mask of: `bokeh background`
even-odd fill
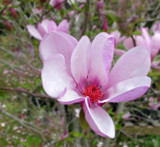
[[[149,75],[152,79],[152,85],[148,92],[142,97],[134,101],[117,104],[111,104],[107,103],[102,107],[111,115],[116,127],[116,137],[113,139],[104,138],[99,136],[90,129],[85,121],[83,112],[79,103],[77,104],[66,106],[47,96],[42,87],[41,80],[41,74],[42,62],[39,56],[39,47],[40,41],[31,36],[27,29],[27,25],[32,25],[36,27],[38,23],[46,19],[52,19],[57,25],[65,19],[69,24],[69,33],[78,39],[83,35],[87,35],[92,40],[99,32],[106,32],[114,35],[116,42],[117,53],[115,53],[113,65],[123,51],[127,51],[124,41],[128,38],[132,38],[134,43],[136,41],[134,36],[143,35],[140,28],[145,28],[151,37],[153,36],[160,23],[160,0],[85,0],[62,0],[57,3],[47,0],[0,0],[0,147],[62,147],[109,147],[160,147],[160,56],[158,52],[152,63]]]

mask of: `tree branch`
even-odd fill
[[[17,88],[12,88],[4,87],[0,87],[0,90],[12,92],[19,92],[28,94],[37,98],[45,98],[43,99],[51,101],[54,99],[52,97],[45,95],[37,94],[30,92],[25,89]]]

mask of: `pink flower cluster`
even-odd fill
[[[135,46],[141,46],[145,47],[149,50],[151,59],[152,62],[154,59],[160,51],[160,24],[158,23],[154,25],[153,25],[152,29],[150,29],[154,31],[154,35],[152,36],[151,37],[147,28],[141,28],[140,30],[142,34],[140,35],[134,35],[132,39],[131,37],[129,38],[124,37],[126,36],[120,37],[121,35],[119,31],[116,31],[111,33],[114,37],[116,41],[116,45],[117,45],[121,42],[123,42],[124,47],[128,50],[132,49]],[[120,56],[124,54],[126,52],[123,50],[117,49],[115,50],[116,54],[120,55]],[[153,67],[156,67],[157,63],[157,62],[153,64]]]
[[[151,57],[152,62],[153,60],[159,52],[160,50],[160,32],[156,31],[153,36],[150,36],[146,28],[143,28],[141,29],[142,35],[140,35],[134,36],[135,41],[136,45],[136,46],[140,46],[139,45],[147,47],[149,49]],[[134,44],[132,39],[130,38],[126,39],[124,42],[124,46],[127,48],[125,49],[130,49],[134,47]]]
[[[67,33],[69,33],[69,24],[67,20],[63,20],[57,27],[56,23],[52,20],[45,19],[40,23],[38,23],[37,28],[37,29],[32,25],[27,25],[27,29],[28,31],[31,35],[32,36],[39,40],[43,40],[41,39],[47,34],[54,31],[61,31]]]

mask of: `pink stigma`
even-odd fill
[[[90,85],[86,87],[83,93],[85,97],[86,96],[89,96],[91,101],[91,102],[95,103],[96,102],[101,98],[102,98],[101,92],[99,88],[95,85]]]

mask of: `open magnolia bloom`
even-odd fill
[[[67,20],[63,20],[57,27],[56,23],[52,20],[45,19],[40,23],[38,23],[37,28],[37,29],[32,25],[27,25],[27,29],[30,34],[30,35],[39,40],[43,40],[41,39],[47,34],[54,31],[61,31],[67,33],[69,33],[69,24]]]
[[[96,36],[92,43],[86,35],[82,37],[79,42],[73,37],[71,35],[61,32],[52,32],[43,39],[40,44],[40,55],[43,61],[42,77],[42,81],[43,87],[47,94],[52,97],[57,99],[60,103],[65,104],[71,104],[79,102],[82,104],[86,119],[92,130],[101,136],[106,137],[114,138],[115,134],[115,129],[114,124],[111,118],[106,111],[102,109],[102,105],[107,102],[121,102],[126,101],[133,100],[143,95],[147,90],[150,86],[151,80],[147,75],[150,68],[150,57],[149,53],[147,49],[142,47],[137,47],[127,52],[122,56],[120,58],[109,73],[113,57],[114,49],[114,40],[113,36],[106,33],[101,33]]]
[[[142,35],[140,35],[134,36],[135,42],[137,47],[138,46],[140,45],[148,48],[150,52],[150,55],[152,62],[153,60],[159,52],[160,50],[160,32],[157,31],[156,33],[155,31],[153,36],[150,36],[146,28],[141,28]],[[134,44],[132,38],[129,38],[124,41],[124,45],[128,50],[133,48],[134,46]]]

